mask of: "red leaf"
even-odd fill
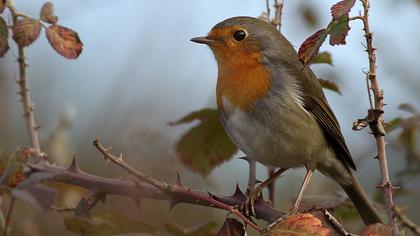
[[[217,236],[244,236],[245,234],[245,230],[244,225],[235,219],[231,218],[227,218],[224,223],[222,227],[217,234]]]
[[[5,55],[9,48],[8,41],[8,36],[9,34],[6,22],[5,21],[1,16],[0,19],[0,57],[2,57]]]
[[[25,47],[33,43],[39,36],[41,29],[41,23],[37,20],[32,18],[26,17],[24,17],[24,18],[17,21],[16,23],[13,27],[13,38],[18,45],[22,47]]]
[[[326,29],[321,29],[306,39],[299,48],[298,55],[299,60],[306,66],[317,53],[322,44],[325,40],[327,36],[328,33]]]
[[[376,223],[368,226],[363,230],[361,235],[364,236],[391,236],[392,234],[390,227],[387,225],[385,225],[380,223]]]
[[[40,19],[45,22],[53,24],[57,24],[56,23],[58,20],[57,16],[54,15],[54,7],[52,3],[50,2],[46,2],[42,7],[40,13]]]
[[[47,28],[46,33],[47,38],[52,47],[56,50],[56,52],[68,59],[75,59],[79,56],[82,51],[83,45],[76,32],[68,28],[58,25],[54,25]]]
[[[333,20],[337,20],[342,17],[344,16],[348,16],[348,14],[355,3],[355,0],[343,0],[335,4],[331,7],[331,12],[333,19]]]
[[[349,24],[348,25],[349,20],[348,16],[344,16],[337,20],[334,20],[331,25],[330,39],[329,41],[330,45],[334,46],[335,45],[346,44],[346,37],[350,29]]]

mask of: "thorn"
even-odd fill
[[[248,162],[248,163],[252,161],[252,159],[248,156],[245,156],[238,158],[246,161]]]
[[[181,177],[179,172],[176,170],[174,170],[176,174],[176,181],[175,186],[181,187],[185,187],[184,186],[182,183]]]
[[[121,152],[117,158],[118,160],[123,161],[123,153]]]
[[[76,157],[73,155],[72,161],[70,165],[67,169],[69,172],[77,173],[80,173],[81,171],[76,160]]]
[[[176,200],[173,196],[169,202],[169,207],[168,212],[172,210],[176,205],[180,203],[180,201]]]
[[[378,160],[379,158],[379,156],[377,154],[374,158],[374,160]]]

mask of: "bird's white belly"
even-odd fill
[[[224,109],[228,110],[227,115],[221,117],[224,126],[231,138],[244,153],[259,162],[263,164],[277,167],[290,168],[301,166],[314,166],[323,155],[317,155],[317,152],[322,152],[322,143],[315,140],[323,140],[322,132],[319,129],[318,125],[310,122],[317,122],[309,120],[296,127],[296,119],[302,119],[301,114],[296,114],[284,112],[280,112],[275,115],[274,123],[269,121],[269,124],[256,119],[253,115],[232,106],[228,101],[224,101]]]

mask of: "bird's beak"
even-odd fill
[[[197,43],[202,44],[206,44],[208,45],[213,43],[217,41],[212,39],[211,39],[206,36],[207,37],[196,37],[191,39],[191,41]]]

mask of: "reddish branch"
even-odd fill
[[[393,192],[396,188],[391,183],[388,170],[386,153],[384,131],[383,124],[384,126],[383,109],[383,92],[380,88],[376,75],[376,55],[375,50],[377,49],[373,47],[373,34],[370,30],[369,25],[369,16],[370,0],[359,0],[362,2],[364,13],[361,17],[364,25],[366,44],[369,62],[369,70],[366,75],[367,79],[370,83],[370,89],[372,90],[374,98],[374,109],[380,112],[380,114],[375,122],[371,127],[376,140],[378,152],[378,160],[379,160],[382,178],[382,183],[378,186],[383,189],[385,197],[384,197],[387,208],[388,222],[392,229],[394,235],[399,235],[398,227],[395,214],[394,213]],[[369,83],[368,84],[368,89],[369,97],[370,99]],[[371,106],[373,102],[369,99]]]

